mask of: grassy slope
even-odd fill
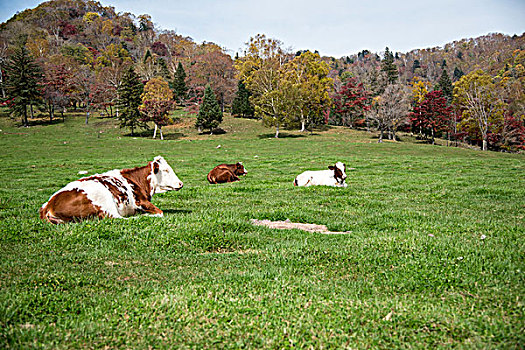
[[[272,130],[263,128],[258,121],[227,118],[222,127],[228,132],[223,135],[198,135],[190,128],[165,129],[168,141],[126,137],[109,119],[93,119],[87,127],[80,116],[58,124],[16,129],[8,119],[0,119],[0,237],[0,347],[84,348],[97,347],[225,347],[229,348],[346,347],[354,348],[433,347],[519,348],[524,346],[524,272],[525,160],[524,156],[406,143],[376,143],[365,133],[336,128],[304,137],[297,132],[286,132],[286,137],[275,141]],[[54,191],[78,177],[80,169],[92,173],[144,164],[160,153],[168,160],[185,185],[183,191],[155,196],[153,202],[166,212],[164,218],[140,217],[128,220],[91,221],[55,227],[38,220],[38,209]],[[348,188],[293,188],[293,176],[307,169],[321,169],[339,160],[356,169],[348,172]],[[329,236],[293,230],[282,231],[249,225],[250,218],[296,221],[326,224],[330,230],[351,231],[349,235]],[[205,175],[216,163],[243,161],[249,173],[240,183],[209,186]]]

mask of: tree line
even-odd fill
[[[170,111],[178,105],[195,116],[195,128],[212,133],[220,124],[226,110],[237,116],[261,119],[264,124],[275,129],[275,137],[283,129],[294,128],[305,131],[329,124],[377,131],[379,143],[385,136],[396,141],[398,131],[410,132],[432,144],[437,137],[445,137],[452,145],[459,141],[478,145],[483,149],[520,150],[525,146],[524,112],[525,50],[518,48],[509,53],[500,47],[488,70],[474,69],[465,73],[456,66],[451,77],[445,58],[441,62],[438,80],[436,65],[424,64],[438,49],[405,54],[393,53],[387,47],[381,56],[365,51],[338,60],[305,50],[292,52],[279,41],[260,34],[249,39],[242,54],[233,58],[221,47],[213,43],[195,44],[191,38],[156,29],[148,15],[135,16],[129,13],[116,13],[112,7],[105,7],[94,1],[74,0],[47,1],[34,9],[22,12],[0,26],[0,85],[3,101],[25,126],[36,108],[45,112],[51,121],[66,110],[79,109],[85,112],[87,122],[94,111],[119,120],[122,127],[130,128],[132,134],[152,122],[155,134],[162,136],[162,127],[171,123]],[[470,50],[471,41],[462,41],[446,48],[447,55],[455,57],[454,66],[460,61],[464,50],[472,62],[471,51],[488,45],[489,40],[482,40]],[[506,46],[522,39],[503,37]],[[410,56],[413,60],[411,69],[407,69]]]

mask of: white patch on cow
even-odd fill
[[[297,176],[294,181],[297,186],[301,186],[305,187],[312,186],[323,186],[344,187],[348,187],[344,180],[346,179],[345,166],[342,162],[338,162],[334,165],[342,171],[342,181],[339,182],[334,176],[335,170],[332,170],[306,171]]]

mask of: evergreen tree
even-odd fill
[[[446,70],[443,70],[442,74],[434,90],[441,90],[443,94],[443,95],[447,100],[448,104],[450,104],[452,100],[453,94],[453,86],[451,81]]]
[[[40,68],[35,62],[30,53],[22,43],[20,46],[16,47],[5,68],[6,74],[8,79],[5,86],[8,100],[12,100],[10,104],[10,108],[14,115],[22,118],[22,124],[27,127],[28,125],[28,108],[34,103],[38,101],[41,97],[41,93],[38,85],[42,78],[42,74]]]
[[[220,106],[212,89],[208,84],[205,90],[203,99],[199,109],[199,112],[197,117],[196,126],[200,130],[205,129],[209,129],[211,135],[214,128],[217,128],[222,121],[223,114],[222,114]]]
[[[413,74],[416,70],[416,69],[421,68],[420,61],[417,59],[416,58],[413,62],[412,71]]]
[[[149,49],[148,49],[145,54],[143,59],[143,63],[146,63],[148,59],[148,58],[152,58],[152,55]]]
[[[186,85],[185,78],[186,80],[186,74],[181,62],[179,62],[175,73],[173,83],[173,87],[174,93],[176,98],[179,103],[186,99],[186,94],[188,89]]]
[[[141,115],[138,107],[142,104],[141,96],[144,87],[135,71],[130,67],[123,77],[122,83],[119,89],[119,98],[118,102],[120,113],[118,119],[119,119],[121,128],[128,127],[131,129],[131,134],[133,137],[136,127],[146,128],[146,124],[141,119]]]
[[[165,80],[170,81],[171,79],[171,73],[170,73],[165,60],[164,58],[160,57],[159,59],[158,57],[157,63],[159,67],[159,73]]]
[[[245,84],[239,79],[238,85],[238,89],[237,94],[232,103],[232,115],[240,115],[243,117],[253,117],[254,113],[254,109],[253,105],[249,102],[250,92],[246,88]]]
[[[383,60],[381,63],[381,70],[385,72],[386,73],[389,84],[393,84],[397,81],[399,73],[397,67],[394,63],[394,57],[392,53],[390,51],[388,47],[386,47],[385,51],[385,55]]]
[[[455,81],[459,80],[464,74],[464,72],[460,69],[457,67],[455,67],[453,75]]]

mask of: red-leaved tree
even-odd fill
[[[449,131],[450,122],[452,118],[452,109],[447,104],[447,100],[443,95],[442,91],[438,90],[427,93],[422,101],[414,106],[413,110],[410,114],[410,120],[413,128],[421,129],[425,137],[430,137],[433,145],[435,142],[435,136],[437,132],[445,131]]]
[[[331,122],[337,125],[343,125],[353,128],[358,119],[363,119],[366,111],[370,110],[370,97],[368,93],[364,88],[362,83],[358,83],[357,78],[353,77],[348,79],[336,93],[334,100],[334,106],[331,114]]]

